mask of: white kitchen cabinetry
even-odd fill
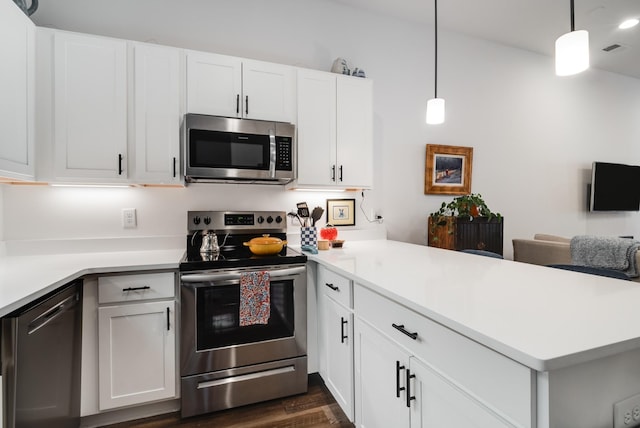
[[[371,188],[373,184],[373,88],[372,80],[298,68],[297,78],[298,108],[298,177],[295,187],[324,187]]]
[[[4,0],[0,2],[0,53],[2,76],[0,83],[0,177],[22,180],[32,180],[34,176],[34,93],[35,83],[34,79],[35,67],[35,26],[31,21],[16,5],[13,1]]]
[[[180,50],[156,45],[134,43],[132,46],[134,62],[134,115],[135,181],[145,183],[180,184],[180,124],[181,118],[180,99]]]
[[[354,308],[357,316],[355,330],[356,424],[367,428],[392,426],[385,423],[389,407],[397,410],[396,427],[466,426],[479,428],[500,427],[519,427],[530,428],[535,426],[533,371],[379,295],[357,283],[354,287]]]
[[[318,275],[317,284],[318,288],[319,315],[320,319],[318,323],[320,344],[319,349],[319,365],[320,373],[327,387],[350,420],[354,421],[353,374],[353,322],[352,297],[352,282],[320,265],[318,269]]]
[[[99,410],[104,410],[176,397],[177,374],[176,367],[176,330],[175,276],[173,272],[148,274],[108,276],[98,278],[98,356]]]
[[[54,72],[53,81],[54,115],[54,141],[55,177],[63,181],[125,181],[127,177],[127,41],[60,31],[56,31],[54,35],[53,54]]]
[[[289,66],[208,53],[189,51],[187,55],[187,112],[194,113],[221,116],[288,122],[295,123],[295,69]]]

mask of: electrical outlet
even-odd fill
[[[123,228],[136,228],[137,224],[136,215],[136,209],[134,208],[124,208],[126,209],[122,209],[122,222]]]
[[[613,428],[631,428],[640,426],[640,393],[614,404],[614,421]]]

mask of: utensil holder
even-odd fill
[[[306,245],[310,246],[317,247],[317,229],[314,227],[301,227],[300,232],[301,247]]]

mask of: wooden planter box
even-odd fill
[[[492,252],[503,255],[503,232],[504,218],[498,219],[493,217],[490,221],[487,217],[477,217],[472,220],[464,218],[446,217],[446,224],[433,226],[433,219],[429,216],[428,223],[428,245],[435,247],[454,250],[473,249],[483,250]]]

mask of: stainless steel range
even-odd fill
[[[307,388],[306,324],[306,256],[285,246],[278,254],[263,256],[253,255],[245,243],[264,234],[286,240],[286,212],[244,212],[190,211],[188,217],[187,252],[180,265],[181,277],[181,415],[185,417],[305,392]]]

